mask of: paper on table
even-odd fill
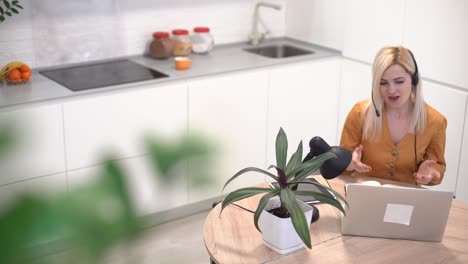
[[[409,226],[411,221],[413,209],[414,209],[414,206],[410,205],[396,204],[387,204],[383,220],[384,222],[402,224],[407,225]]]

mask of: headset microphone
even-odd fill
[[[377,117],[380,117],[380,113],[377,108],[373,97],[373,88],[371,92],[371,97],[373,105],[374,105],[375,111]]]

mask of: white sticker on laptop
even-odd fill
[[[414,206],[410,205],[396,204],[387,204],[385,212],[383,221],[389,223],[394,223],[407,225],[409,226],[411,221],[413,209],[414,209]]]

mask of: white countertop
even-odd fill
[[[328,57],[341,55],[338,51],[286,38],[267,40],[258,47],[276,43],[287,44],[308,50],[313,50],[314,54],[303,55],[284,58],[269,58],[244,51],[243,49],[254,47],[246,43],[239,43],[224,45],[218,45],[208,54],[203,55],[191,54],[192,62],[192,67],[187,70],[176,70],[172,58],[165,60],[157,60],[141,55],[125,57],[135,62],[169,75],[169,77],[106,87],[74,92],[54,81],[49,79],[38,72],[44,69],[33,69],[32,77],[28,83],[19,85],[0,85],[0,108],[3,111],[40,103],[71,99],[84,96],[88,97],[97,94],[109,93],[118,90],[126,90],[144,85],[151,85],[225,73],[268,67],[289,63],[312,60]],[[114,58],[106,61],[114,60],[118,58]],[[86,64],[91,62],[80,63]]]

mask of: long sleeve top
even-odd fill
[[[433,167],[440,172],[441,177],[438,180],[434,179],[428,185],[433,185],[440,184],[443,178],[446,167],[445,156],[444,158],[445,148],[447,120],[443,115],[427,104],[426,105],[427,116],[426,127],[422,133],[407,133],[401,141],[395,145],[391,137],[387,119],[385,114],[381,114],[382,122],[382,134],[379,141],[370,141],[363,138],[364,111],[367,101],[363,101],[356,104],[349,113],[345,122],[342,132],[340,145],[352,152],[359,144],[363,144],[362,157],[361,161],[365,164],[371,166],[372,171],[368,173],[360,173],[354,172],[355,174],[394,180],[414,184],[416,183],[412,174],[418,170],[417,167],[425,160],[434,160],[438,162]]]

